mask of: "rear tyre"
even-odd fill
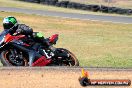
[[[68,57],[69,63],[66,65],[71,66],[79,66],[79,62],[75,55],[73,53],[66,49],[62,48],[57,48],[57,49],[65,52],[69,54],[69,59]]]

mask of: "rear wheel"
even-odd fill
[[[18,56],[14,56],[11,52],[11,50],[7,51],[7,50],[4,51],[2,51],[1,54],[1,62],[3,65],[4,66],[28,66],[28,62],[26,58],[23,56],[23,58],[18,57],[20,56],[20,51]]]
[[[59,66],[79,66],[79,62],[75,55],[73,53],[66,49],[61,48],[57,48],[57,55],[58,53],[57,57],[59,58],[55,58],[58,60]]]

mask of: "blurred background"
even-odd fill
[[[132,0],[58,0],[60,1],[64,1],[77,2],[85,4],[90,4],[103,5],[113,7],[119,7],[124,8],[128,8],[132,9]]]

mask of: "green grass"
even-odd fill
[[[103,15],[107,15],[122,16],[128,16],[126,15],[112,14],[103,13],[99,12],[94,12],[88,11],[78,10],[65,8],[50,6],[40,4],[30,3],[29,3],[16,0],[0,0],[0,7],[10,7],[23,8],[30,9],[43,10],[56,11],[68,13],[70,12],[71,13],[75,13],[88,14]]]
[[[61,36],[59,36],[59,40],[57,43],[56,47],[60,47],[68,49],[76,55],[79,61],[81,66],[94,67],[94,66],[99,67],[132,67],[132,25],[130,24],[117,24],[105,22],[93,21],[88,21],[68,19],[53,17],[43,16],[31,15],[15,13],[1,12],[0,13],[0,24],[2,24],[2,20],[4,17],[9,15],[14,16],[22,23],[24,23],[32,27],[34,30],[35,31],[43,32],[46,38],[53,34],[57,33]],[[2,29],[2,26],[0,26],[0,29]]]

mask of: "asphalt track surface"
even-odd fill
[[[75,19],[88,20],[99,21],[108,22],[117,23],[132,24],[132,17],[120,16],[110,16],[98,15],[84,14],[75,13],[71,13],[57,12],[53,11],[39,10],[25,9],[20,8],[6,7],[0,7],[0,11],[11,12],[15,12],[29,14],[33,14],[45,16],[51,16],[55,17],[70,18]]]

